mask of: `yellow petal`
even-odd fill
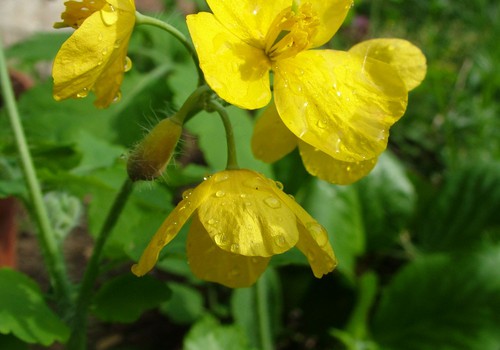
[[[55,59],[53,67],[54,89],[54,99],[59,100],[70,98],[85,98],[91,90],[95,90],[97,98],[95,104],[99,107],[106,107],[113,102],[118,95],[125,68],[128,43],[135,23],[135,12],[116,10],[109,4],[87,18],[82,24],[62,46]]]
[[[320,20],[320,24],[318,27],[318,31],[314,37],[312,43],[312,47],[318,47],[328,42],[338,30],[344,21],[347,14],[353,3],[353,0],[316,0],[312,1],[308,0],[294,0],[299,5],[303,3],[310,2],[313,10]]]
[[[255,125],[251,143],[253,153],[255,157],[266,162],[271,163],[276,161],[292,151],[297,145],[297,137],[292,133],[288,129],[281,120],[277,112],[275,104],[271,103],[257,120]]]
[[[187,22],[190,33],[200,60],[200,66],[209,85],[220,97],[230,103],[245,109],[256,109],[264,106],[270,101],[271,95],[269,84],[269,74],[270,64],[262,49],[256,48],[247,44],[225,28],[212,14],[202,12],[195,15],[187,16]]]
[[[142,276],[151,270],[157,262],[159,254],[163,247],[167,245],[177,234],[182,227],[201,203],[205,200],[206,191],[204,189],[206,186],[206,181],[194,189],[184,192],[183,196],[183,200],[179,203],[165,220],[152,238],[142,255],[138,263],[132,266],[132,272],[138,276]]]
[[[224,25],[229,31],[248,44],[263,49],[265,45],[265,39],[270,26],[277,15],[284,9],[291,5],[290,0],[275,0],[271,1],[265,0],[241,0],[237,1],[229,0],[207,0],[207,2],[218,21]]]
[[[228,252],[218,247],[212,240],[197,215],[194,215],[188,236],[187,243],[187,254],[190,267],[193,273],[199,278],[205,280],[219,283],[232,288],[245,287],[252,285],[265,270],[269,262],[270,258],[256,257],[248,257]]]
[[[323,226],[321,225],[313,218],[293,199],[283,192],[279,192],[279,196],[284,203],[292,210],[297,217],[298,221],[299,235],[299,239],[296,245],[297,248],[302,251],[307,258],[315,276],[319,278],[333,270],[337,264],[337,261],[332,248],[329,242],[327,233]]]
[[[400,77],[404,82],[408,90],[412,90],[420,84],[424,78],[427,70],[426,59],[421,50],[410,42],[400,39],[372,39],[360,43],[352,47],[349,52],[362,56],[367,56],[384,62],[389,64],[396,69]]]
[[[277,62],[275,66],[274,93],[277,109],[284,124],[301,140],[337,159],[350,162],[361,161],[376,157],[386,148],[389,129],[405,112],[407,101],[407,89],[391,65],[367,57],[363,58],[346,52],[327,50],[310,50],[300,53],[296,57]]]
[[[351,162],[346,162],[338,160],[319,150],[303,142],[299,142],[299,148],[302,160],[306,169],[310,174],[328,182],[341,185],[348,185],[360,179],[368,174],[374,167],[377,161],[377,158],[375,158],[363,161]]]
[[[198,212],[200,220],[212,239],[221,249],[242,255],[267,257],[287,251],[294,246],[298,238],[298,232],[294,213],[278,198],[277,193],[281,192],[274,183],[257,173],[249,170],[231,170],[217,173],[208,180],[211,186],[205,200],[200,206]]]

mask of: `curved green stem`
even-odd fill
[[[227,164],[226,169],[230,170],[233,169],[239,169],[237,161],[237,154],[236,149],[233,129],[227,112],[225,108],[218,102],[214,100],[209,102],[209,107],[216,111],[220,116],[224,125],[225,130],[226,134],[227,148]]]
[[[105,244],[122,211],[133,188],[133,182],[127,179],[124,183],[114,202],[100,231],[94,246],[92,255],[88,263],[79,292],[71,325],[72,330],[70,338],[67,345],[67,349],[72,350],[86,350],[86,339],[88,311],[92,301],[94,284],[99,272],[99,265],[102,251]]]
[[[206,85],[201,85],[188,97],[179,110],[173,117],[173,119],[182,125],[193,116],[200,111],[204,109],[207,98],[203,97],[205,95],[211,92],[211,89]]]
[[[44,256],[45,261],[54,289],[62,310],[68,309],[71,304],[71,285],[69,281],[63,256],[54,234],[43,199],[43,195],[26,139],[24,131],[17,108],[13,91],[9,76],[5,57],[1,40],[0,41],[0,77],[2,94],[11,126],[14,135],[24,174],[30,198],[33,211],[37,222],[39,231],[37,236]]]
[[[261,276],[256,284],[256,291],[257,309],[259,328],[261,350],[270,350],[274,349],[273,342],[272,331],[271,333],[270,311],[269,313],[270,307],[268,301],[267,291],[268,291],[267,279]]]
[[[198,76],[198,86],[204,85],[204,76],[199,64],[199,60],[196,51],[192,45],[187,39],[184,34],[174,27],[167,23],[155,18],[148,16],[142,14],[136,11],[136,24],[139,25],[145,24],[155,26],[167,32],[175,37],[187,50],[190,54],[193,60],[197,70]]]

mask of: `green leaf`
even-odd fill
[[[169,289],[164,282],[159,281],[147,275],[139,278],[130,274],[126,274],[113,279],[107,282],[100,288],[95,297],[93,307],[93,313],[103,320],[111,322],[131,323],[137,320],[144,311],[154,308],[158,306],[170,297],[171,293]]]
[[[29,343],[37,343],[47,346],[56,341],[62,342],[66,341],[69,335],[69,329],[52,311],[46,304],[42,294],[37,284],[32,280],[23,274],[9,269],[4,268],[0,270],[0,334],[12,334],[23,341]]]
[[[500,247],[489,247],[471,253],[460,255],[438,255],[424,256],[404,267],[394,278],[383,294],[380,305],[375,315],[372,332],[376,341],[386,349],[425,350],[432,349],[455,350],[496,350],[500,348],[500,274]]]
[[[4,335],[0,334],[0,349],[13,350],[28,350],[28,344],[23,342],[17,338],[11,335]]]
[[[183,349],[186,350],[219,350],[223,349],[240,350],[250,350],[244,333],[239,327],[232,325],[221,325],[214,317],[207,315],[193,326],[185,338]]]
[[[380,156],[378,163],[374,170],[366,177],[354,185],[358,190],[359,198],[362,210],[367,242],[367,250],[378,250],[391,247],[397,240],[399,235],[403,229],[407,227],[408,221],[413,214],[416,200],[415,190],[412,184],[408,178],[403,167],[397,159],[392,154],[387,151]]]
[[[203,152],[206,160],[213,172],[225,169],[227,160],[227,148],[224,128],[219,116],[215,113],[210,113],[202,112],[186,124],[187,129],[199,137],[199,145]],[[250,143],[253,127],[253,122],[248,113],[245,111],[235,107],[227,107],[229,117],[233,126],[237,152],[238,156],[238,161],[241,167],[251,169],[262,173],[270,177],[272,176],[271,167],[267,164],[255,159],[252,153]]]
[[[255,348],[259,348],[260,343],[259,314],[259,307],[256,292],[257,287],[234,289],[231,298],[231,312],[237,325],[244,330],[251,345]],[[268,306],[267,310],[272,328],[270,333],[275,336],[279,333],[281,326],[281,321],[283,304],[282,299],[282,292],[277,273],[272,269],[268,268],[257,283],[264,284],[266,301],[265,302]]]
[[[26,64],[34,64],[40,61],[52,61],[54,58],[57,52],[64,42],[70,35],[66,32],[59,32],[57,33],[38,33],[25,40],[22,41],[8,48],[6,52],[7,57],[11,58],[15,58],[22,61]]]
[[[488,229],[500,227],[500,217],[498,213],[500,206],[500,163],[476,163],[472,165],[455,171],[445,178],[443,186],[430,201],[421,204],[421,208],[413,230],[422,248],[427,251],[448,251],[467,250],[488,240],[486,233]]]
[[[176,323],[181,324],[189,324],[193,323],[201,317],[204,312],[203,298],[200,292],[193,288],[183,284],[172,282],[166,283],[172,292],[171,298],[166,302],[162,304],[160,310]]]
[[[312,179],[310,185],[303,189],[306,193],[303,202],[303,207],[320,223],[325,227],[328,232],[330,243],[331,243],[339,262],[338,269],[353,281],[355,272],[355,261],[357,257],[364,253],[365,246],[364,229],[363,225],[361,207],[355,186],[339,186],[333,185],[318,179]]]

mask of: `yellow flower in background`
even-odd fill
[[[270,163],[276,161],[298,147],[306,170],[311,174],[329,182],[343,185],[352,183],[367,175],[377,163],[378,155],[370,159],[346,161],[337,156],[337,152],[325,152],[302,140],[290,131],[283,122],[278,113],[276,106],[273,102],[263,113],[256,123],[252,139],[252,148],[255,155],[260,159]],[[369,57],[389,64],[393,69],[392,74],[400,77],[408,91],[418,86],[425,76],[426,70],[426,62],[425,58],[419,49],[407,41],[399,39],[371,39],[358,44],[350,49],[349,53],[357,55],[362,58]],[[382,141],[386,141],[386,133],[381,133]]]
[[[131,62],[127,55],[127,50],[130,37],[135,24],[135,4],[133,0],[83,0],[65,2],[66,10],[61,16],[63,21],[55,24],[54,28],[71,27],[77,29],[62,46],[55,59],[53,67],[54,88],[53,93],[54,97],[57,101],[69,98],[84,98],[92,90],[97,97],[94,103],[97,107],[102,108],[108,107],[112,102],[119,100],[121,96],[120,87],[122,83],[124,73],[131,68]]]
[[[286,0],[266,1],[252,1],[206,0],[214,14],[201,12],[187,17],[187,22],[207,83],[223,99],[242,108],[253,109],[264,107],[271,99],[270,72],[273,71],[273,89],[275,112],[287,131],[296,137],[288,137],[296,142],[291,149],[298,145],[310,164],[323,164],[326,159],[334,158],[333,171],[341,166],[353,173],[366,173],[374,166],[376,159],[386,147],[390,128],[403,114],[406,108],[410,80],[417,84],[424,78],[426,67],[425,58],[417,48],[405,41],[380,41],[345,52],[332,50],[312,50],[328,42],[343,22],[352,4],[352,0],[325,0],[295,1]],[[279,158],[279,147],[266,147],[274,142],[281,146],[286,146],[279,138],[281,134],[257,133],[254,149],[260,159]],[[310,165],[309,170],[318,174],[323,172]],[[351,181],[349,176],[340,182]]]
[[[148,245],[138,263],[132,267],[133,273],[139,276],[144,275],[154,267],[162,248],[174,238],[188,219],[192,216],[192,222],[187,239],[187,254],[190,268],[197,277],[232,287],[246,287],[252,285],[263,272],[267,266],[271,256],[285,252],[295,246],[306,255],[315,276],[319,278],[333,270],[336,265],[336,260],[325,229],[318,223],[292,198],[282,191],[281,185],[251,170],[227,170],[215,174],[195,188],[184,193],[183,199],[165,220]]]

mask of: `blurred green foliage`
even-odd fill
[[[338,270],[320,280],[314,278],[303,256],[294,250],[274,258],[264,278],[276,349],[493,350],[500,349],[500,225],[498,213],[500,209],[500,72],[496,67],[500,59],[500,4],[492,0],[475,0],[463,3],[444,0],[357,0],[346,23],[331,43],[332,47],[347,48],[358,41],[374,37],[400,37],[412,41],[422,49],[428,59],[428,74],[423,84],[410,94],[407,113],[392,130],[389,148],[371,174],[352,186],[334,186],[308,176],[295,152],[270,167],[252,158],[249,142],[254,114],[231,107],[229,111],[234,126],[241,165],[257,170],[284,183],[286,190],[326,227],[339,260]],[[36,79],[36,86],[22,95],[18,103],[44,191],[80,199],[90,234],[95,236],[125,176],[126,153],[158,120],[173,113],[196,85],[195,69],[181,46],[155,28],[136,28],[129,49],[135,68],[126,75],[122,101],[105,110],[94,109],[91,98],[56,103],[51,96],[51,80],[38,64],[50,62],[67,34],[40,34],[7,50],[12,66]],[[163,181],[136,188],[105,250],[110,269],[116,277],[103,283],[92,310],[104,322],[135,322],[145,310],[159,307],[162,322],[183,333],[176,343],[159,333],[153,341],[129,339],[113,349],[183,348],[188,349],[259,349],[258,307],[253,289],[231,290],[195,279],[187,266],[184,249],[185,229],[163,252],[156,273],[144,280],[132,278],[127,270],[185,189],[225,165],[225,145],[219,118],[204,112],[188,122],[175,167],[170,165]],[[67,338],[67,330],[45,304],[43,294],[34,282],[19,273],[0,270],[0,304],[33,314],[32,334],[25,334],[18,318],[5,322],[5,307],[0,314],[0,343],[23,348],[21,341],[45,345]],[[4,111],[0,115],[0,195],[27,198]],[[171,10],[159,17],[187,32],[182,16]],[[2,286],[14,279],[22,291],[8,294]],[[38,306],[35,312],[17,299],[22,296]],[[138,332],[144,325],[140,320],[128,332]],[[173,1],[164,1],[169,9],[176,7]],[[50,321],[41,327],[39,317]],[[205,10],[207,4],[195,2]]]

